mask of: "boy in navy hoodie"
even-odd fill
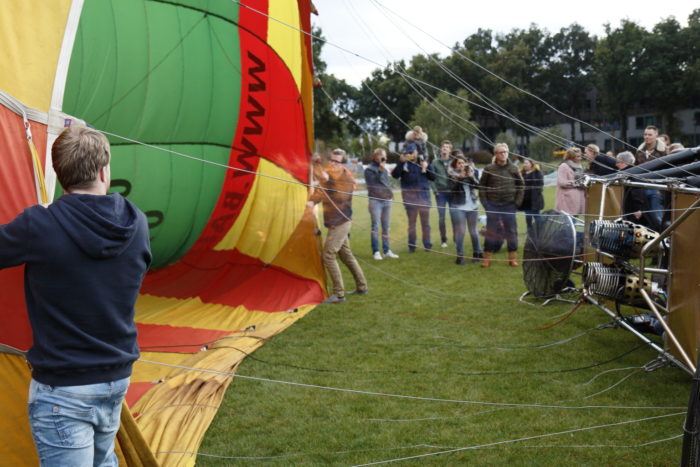
[[[11,222],[0,227],[0,269],[25,264],[25,298],[34,341],[26,356],[32,370],[28,401],[31,431],[42,466],[91,465],[118,465],[114,449],[114,439],[119,427],[121,405],[128,386],[133,363],[139,356],[134,319],[134,306],[141,283],[151,261],[147,221],[143,213],[119,194],[107,194],[110,183],[110,145],[102,133],[86,127],[70,127],[62,132],[52,146],[53,167],[66,194],[47,207],[37,205],[26,209]]]

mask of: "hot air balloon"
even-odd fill
[[[0,48],[4,57],[0,83],[0,222],[7,223],[25,207],[60,196],[50,164],[50,146],[64,126],[88,124],[106,133],[112,148],[112,188],[139,206],[148,216],[154,263],[145,280],[136,307],[141,359],[135,366],[117,445],[118,457],[128,465],[192,465],[205,432],[242,357],[302,317],[325,297],[325,282],[314,215],[305,210],[312,142],[312,57],[310,37],[311,0],[252,0],[243,5],[232,1],[58,0],[54,2],[0,0]],[[30,374],[21,353],[33,343],[24,305],[21,267],[0,271],[0,345],[0,363],[5,383],[0,391],[1,424],[0,456],[7,465],[35,465],[37,461],[26,418],[26,395]]]

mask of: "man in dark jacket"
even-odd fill
[[[33,370],[28,399],[31,431],[42,465],[116,465],[114,439],[118,429],[122,402],[128,386],[133,363],[139,356],[134,319],[134,306],[142,280],[151,262],[147,220],[142,212],[119,194],[107,194],[110,183],[110,154],[108,140],[98,131],[83,127],[70,127],[60,134],[52,148],[53,167],[66,194],[47,207],[37,205],[26,209],[11,222],[0,227],[0,268],[25,265],[25,297],[34,341],[26,357]]]
[[[417,161],[418,155],[418,149],[415,144],[408,142],[404,146],[400,161],[392,171],[392,176],[400,180],[402,196],[408,219],[408,230],[409,252],[414,253],[416,246],[416,221],[420,215],[423,244],[426,251],[432,249],[430,225],[429,221],[431,204],[429,181],[435,178],[433,172],[428,169],[428,162],[424,160],[420,162]]]
[[[509,148],[504,142],[494,145],[494,162],[485,167],[480,178],[479,196],[487,215],[487,233],[484,244],[484,258],[481,267],[490,267],[491,257],[501,239],[499,231],[499,222],[504,226],[504,236],[507,243],[509,262],[510,266],[517,267],[516,255],[518,247],[517,228],[515,213],[517,209],[522,203],[524,182],[516,166],[508,158]]]
[[[330,157],[328,166],[321,172],[320,189],[316,189],[307,203],[307,207],[311,208],[319,202],[323,202],[324,224],[328,229],[323,249],[323,261],[326,268],[331,277],[333,285],[333,294],[323,302],[337,304],[346,301],[345,295],[344,282],[336,257],[340,257],[341,261],[348,267],[356,283],[356,289],[349,294],[368,294],[367,282],[360,266],[350,249],[349,234],[351,228],[352,208],[352,193],[355,187],[355,182],[350,171],[344,166],[346,153],[343,149],[334,149]]]
[[[588,144],[584,150],[584,157],[589,163],[589,169],[591,173],[597,176],[602,176],[614,173],[617,171],[616,166],[616,159],[601,153],[599,147],[594,144]]]
[[[386,151],[381,148],[376,148],[373,153],[373,159],[364,172],[365,180],[368,191],[368,207],[371,218],[371,244],[374,260],[383,260],[382,254],[379,249],[379,231],[381,223],[382,237],[382,245],[384,257],[391,258],[398,258],[398,256],[391,251],[389,242],[390,238],[390,220],[393,195],[391,179],[389,177],[389,173],[385,166],[387,158]]]

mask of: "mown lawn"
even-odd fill
[[[609,321],[604,313],[591,305],[582,306],[559,325],[542,329],[563,319],[573,305],[559,302],[543,308],[520,303],[517,298],[525,291],[521,269],[497,263],[487,270],[472,264],[456,267],[453,256],[425,252],[407,253],[404,209],[395,204],[392,222],[393,250],[402,257],[396,260],[373,261],[369,241],[369,219],[364,198],[356,197],[352,245],[370,283],[370,295],[350,297],[346,304],[321,306],[245,360],[238,371],[242,375],[320,386],[316,388],[235,378],[200,449],[199,465],[355,465],[471,447],[463,450],[403,461],[402,465],[677,465],[680,459],[682,426],[690,388],[690,376],[675,367],[649,372],[639,369],[657,355],[633,336],[619,329],[595,329]],[[440,250],[436,212],[432,239],[438,250],[454,254],[454,246]],[[553,207],[553,189],[546,190],[547,207]],[[490,405],[486,403],[541,405],[537,407]],[[397,398],[379,394],[413,396],[426,399]],[[359,392],[334,391],[327,388],[342,388]],[[352,279],[347,275],[347,288],[352,290]],[[472,252],[468,238],[465,252]]]

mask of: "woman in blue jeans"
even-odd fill
[[[385,167],[387,159],[385,149],[378,148],[373,151],[373,159],[364,172],[369,199],[368,206],[371,219],[371,246],[374,260],[380,260],[384,258],[399,258],[391,251],[389,242],[390,230],[390,222],[393,194],[393,188],[389,172]],[[382,250],[380,251],[379,236],[381,226],[381,244]]]
[[[473,168],[467,165],[466,159],[459,155],[453,158],[448,169],[451,191],[450,215],[452,223],[457,254],[456,265],[465,265],[464,250],[464,239],[467,227],[468,227],[473,249],[472,262],[478,262],[483,257],[477,228],[478,212],[478,196],[476,191],[478,184]]]

